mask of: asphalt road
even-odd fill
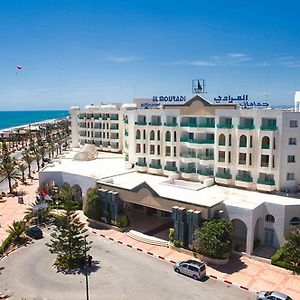
[[[93,240],[91,254],[96,264],[90,271],[89,282],[90,300],[103,299],[107,300],[114,299],[149,299],[153,300],[158,299],[203,299],[216,300],[255,299],[255,295],[249,292],[212,279],[207,279],[203,281],[197,281],[174,272],[171,264],[116,243],[96,236],[92,236],[88,239]],[[9,291],[13,293],[12,299],[54,299],[58,300],[63,299],[86,299],[85,280],[84,274],[68,274],[58,273],[51,265],[55,259],[44,244],[49,241],[49,234],[47,230],[44,238],[12,253],[0,262],[0,292]]]

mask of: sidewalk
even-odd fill
[[[19,185],[19,190],[21,189],[26,193],[23,197],[24,201],[24,204],[19,204],[17,197],[5,197],[0,200],[0,244],[8,235],[7,230],[9,226],[14,222],[12,221],[17,221],[21,220],[24,216],[26,210],[34,200],[35,193],[38,187],[39,182],[35,173],[33,183],[28,179],[29,185]]]
[[[229,263],[223,266],[219,266],[207,265],[207,273],[211,278],[223,281],[227,284],[233,284],[245,289],[256,292],[264,290],[276,290],[281,292],[287,294],[294,299],[300,299],[300,275],[293,275],[291,271],[276,267],[266,263],[243,256],[239,257],[237,256],[230,259]],[[93,233],[98,235],[102,238],[107,238],[125,246],[132,248],[145,253],[171,262],[175,262],[180,260],[193,259],[193,257],[186,254],[180,253],[175,250],[169,248],[146,244],[135,240],[129,237],[124,233],[112,229],[102,230],[91,228],[86,225],[87,228]],[[81,211],[79,214],[81,221],[87,224],[86,218]]]

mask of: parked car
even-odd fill
[[[273,291],[262,291],[257,294],[257,300],[292,300],[292,298],[286,295],[279,292]]]
[[[35,226],[32,226],[28,228],[26,232],[27,235],[35,239],[38,239],[43,238],[43,233],[41,229],[39,227]]]
[[[193,279],[198,280],[202,279],[206,274],[206,267],[204,263],[199,261],[193,260],[188,260],[186,261],[181,261],[176,263],[173,268],[175,272],[183,274],[193,278]]]

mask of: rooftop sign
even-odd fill
[[[252,101],[248,101],[248,95],[244,95],[240,96],[240,95],[236,97],[233,97],[230,95],[226,96],[222,96],[224,97],[218,96],[219,97],[214,97],[214,101],[217,103],[228,103],[232,104],[233,103],[237,103],[242,108],[265,108],[269,107],[269,103],[265,102]]]

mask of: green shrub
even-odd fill
[[[13,235],[11,234],[10,233],[6,239],[5,239],[0,247],[0,253],[1,255],[6,251],[9,246],[13,241]]]
[[[118,216],[116,223],[117,227],[121,228],[125,228],[125,227],[129,226],[129,219],[127,215],[126,214],[122,214]]]
[[[182,245],[181,241],[177,240],[174,240],[173,245],[174,243],[174,246],[178,248],[182,247]]]
[[[169,231],[169,241],[172,242],[174,241],[174,228],[170,228]]]

